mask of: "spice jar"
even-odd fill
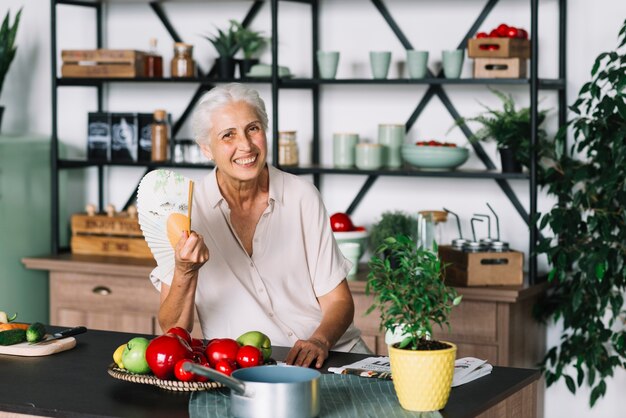
[[[163,75],[162,61],[162,57],[158,54],[157,45],[157,38],[150,38],[150,48],[149,52],[145,55],[144,60],[144,66],[145,76],[149,78],[161,78]]]
[[[296,140],[296,131],[279,131],[279,139],[278,143],[279,147],[279,166],[297,166],[299,161],[298,156],[298,148]]]
[[[168,134],[168,128],[166,120],[166,111],[162,109],[154,110],[153,118],[154,118],[151,129],[152,144],[151,155],[151,160],[161,162],[167,160]]]
[[[193,77],[195,74],[195,65],[192,56],[193,45],[179,42],[174,44],[174,55],[171,62],[171,78],[178,78]]]

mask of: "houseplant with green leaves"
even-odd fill
[[[0,28],[0,96],[1,94],[5,79],[11,65],[16,54],[17,48],[15,41],[22,10],[21,8],[14,17],[13,24],[10,23],[10,11],[7,12]],[[4,111],[4,106],[0,106],[0,127]]]
[[[237,41],[241,48],[244,58],[239,61],[240,71],[240,75],[245,76],[249,71],[252,66],[259,63],[258,55],[268,43],[269,38],[263,36],[262,32],[253,30],[243,26],[241,23],[235,20],[230,20],[231,24],[233,24],[236,30],[235,35]]]
[[[399,327],[403,337],[399,343],[389,345],[389,352],[394,386],[402,408],[414,411],[434,411],[443,408],[447,402],[453,375],[456,347],[453,343],[433,340],[433,324],[442,328],[449,325],[449,316],[452,308],[460,303],[461,299],[454,288],[446,286],[443,279],[441,262],[438,258],[436,244],[433,251],[417,246],[414,240],[404,235],[398,235],[386,238],[369,261],[369,272],[365,291],[367,295],[373,294],[373,303],[367,311],[367,315],[376,310],[380,313],[381,328],[396,333]]]
[[[400,234],[415,238],[417,231],[417,222],[416,218],[405,212],[397,210],[399,211],[389,211],[383,212],[379,221],[373,224],[370,230],[369,245],[370,249],[372,252],[381,246],[386,238],[395,236]]]
[[[530,137],[531,133],[531,116],[529,107],[517,108],[514,100],[511,94],[506,94],[494,89],[489,89],[502,101],[502,108],[498,109],[482,105],[486,110],[475,117],[461,118],[455,122],[455,126],[469,122],[476,122],[481,127],[470,137],[470,141],[495,141],[501,158],[503,172],[521,172],[521,166],[529,168],[531,159]],[[541,126],[545,120],[548,110],[538,110],[538,137],[537,156],[538,161],[545,157],[549,157],[548,153],[551,148],[547,140],[547,133]],[[538,172],[538,179],[543,178],[542,173]]]
[[[626,219],[624,212],[626,197],[626,48],[626,20],[618,35],[618,46],[616,50],[599,54],[592,68],[591,80],[583,85],[576,101],[569,108],[575,115],[558,133],[555,146],[556,164],[548,170],[547,192],[556,197],[556,204],[540,218],[539,228],[546,231],[538,246],[538,251],[547,255],[552,267],[548,277],[551,286],[546,296],[536,307],[539,318],[562,321],[563,329],[558,344],[548,350],[541,364],[548,387],[561,379],[572,393],[585,384],[591,388],[589,403],[592,407],[606,392],[608,379],[618,370],[626,368],[626,314],[624,302],[626,291]],[[568,131],[572,133],[570,148],[566,148],[566,138]]]
[[[218,53],[219,56],[216,61],[219,78],[234,78],[235,61],[234,57],[241,46],[239,43],[236,35],[237,31],[237,27],[232,19],[229,23],[229,27],[225,30],[217,28],[217,35],[205,36],[203,37],[210,41]]]

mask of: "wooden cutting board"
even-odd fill
[[[72,348],[76,345],[76,339],[73,337],[68,337],[61,339],[52,341],[44,344],[32,345],[27,342],[25,342],[8,346],[0,346],[0,355],[4,354],[8,355],[25,356],[44,356],[68,350]]]

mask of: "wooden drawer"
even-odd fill
[[[442,331],[435,327],[435,334],[445,338],[482,343],[495,343],[497,340],[497,304],[493,302],[464,301],[459,305],[453,308],[450,317],[451,334],[447,334],[447,330]]]
[[[65,273],[57,273],[50,283],[50,293],[58,307],[72,307],[85,310],[109,311],[118,310],[141,312],[150,312],[156,315],[159,307],[159,294],[147,278],[144,280],[133,278]]]

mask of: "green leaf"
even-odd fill
[[[569,390],[572,394],[575,394],[576,392],[576,386],[574,380],[568,375],[563,375],[563,377]]]

